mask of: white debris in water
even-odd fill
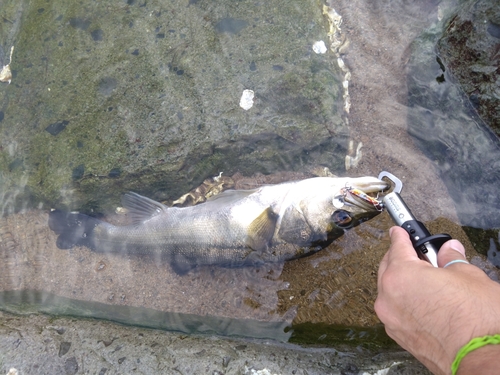
[[[254,101],[253,103],[254,95],[254,91],[246,89],[246,90],[243,91],[239,104],[241,108],[243,108],[244,110],[248,110],[253,107]]]
[[[379,370],[375,373],[372,374],[367,372],[365,372],[361,375],[387,375],[392,367],[401,363],[402,362],[394,362],[387,368]]]
[[[327,52],[327,48],[325,42],[321,40],[322,41],[317,41],[313,44],[312,48],[315,53],[320,54],[324,54]]]
[[[335,55],[337,59],[337,63],[339,67],[344,74],[344,78],[342,82],[343,90],[342,99],[343,97],[343,107],[345,114],[349,114],[351,105],[349,91],[349,82],[351,78],[351,74],[349,69],[342,57],[349,43],[345,35],[341,30],[342,18],[331,5],[333,1],[326,1],[326,5],[323,5],[323,14],[326,15],[330,27],[328,34],[330,45],[330,49]],[[361,142],[358,146],[355,155],[351,140],[350,148],[345,158],[345,162],[346,170],[356,167],[362,158],[361,148],[362,146]],[[348,124],[348,120],[345,116],[344,120],[345,124]]]
[[[245,366],[245,375],[279,375],[275,373],[271,373],[267,368],[260,370],[256,370],[252,368],[249,368]]]
[[[356,168],[360,161],[362,157],[362,154],[361,149],[363,145],[362,142],[359,142],[356,149],[355,154],[354,151],[354,144],[352,140],[349,141],[348,155],[346,155],[345,160],[345,166],[346,170],[348,170],[352,168]]]
[[[215,182],[219,182],[220,178],[221,179],[223,172],[220,172],[218,176],[214,176],[213,179]]]
[[[122,207],[116,207],[115,212],[116,214],[123,215],[128,213],[128,210],[126,208]]]
[[[338,65],[340,69],[343,69],[345,66],[345,64],[342,58],[340,56],[337,60]]]
[[[438,21],[441,21],[442,20],[444,15],[442,14],[444,13],[441,5],[438,5],[437,10],[437,17]]]
[[[0,82],[7,82],[10,84],[12,79],[12,75],[10,67],[10,63],[12,62],[12,56],[14,48],[14,46],[11,47],[9,62],[8,64],[3,66],[2,70],[0,72]]]
[[[9,373],[8,371],[7,375],[17,375],[19,374],[17,369],[13,368],[10,368]]]
[[[347,96],[344,101],[344,110],[348,113],[349,113],[351,104],[350,102],[350,98],[351,97]]]
[[[345,51],[349,43],[345,36],[341,31],[340,25],[342,24],[342,17],[328,4],[323,6],[323,14],[326,15],[330,26],[328,34],[330,42],[330,48],[337,58],[337,63],[339,67],[345,75],[345,79],[342,83],[344,88],[343,96],[344,102],[344,111],[348,114],[350,111],[350,98],[348,90],[348,81],[352,78],[349,70],[341,56]]]
[[[323,13],[327,15],[331,23],[330,26],[330,33],[334,33],[337,30],[341,31],[340,30],[340,26],[342,23],[342,18],[335,10],[335,9],[330,6],[324,4],[323,9]]]
[[[343,96],[344,102],[344,109],[348,114],[350,111],[350,104],[351,106],[350,99],[349,91],[348,89],[349,85],[349,81],[351,77],[351,72],[347,71],[344,78],[344,81],[342,82],[344,90]]]

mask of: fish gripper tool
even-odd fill
[[[391,182],[394,188],[391,192],[385,195],[382,199],[384,206],[396,224],[406,230],[409,235],[414,248],[417,253],[419,258],[430,263],[435,267],[438,267],[437,260],[437,254],[442,245],[446,242],[451,239],[450,235],[445,233],[432,235],[422,222],[418,221],[412,213],[402,198],[400,194],[403,187],[402,181],[387,171],[382,171],[377,178],[382,179],[386,178]]]

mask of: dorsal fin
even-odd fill
[[[265,249],[269,244],[274,234],[275,229],[278,216],[272,209],[271,207],[268,207],[249,225],[247,233],[247,238],[246,242],[247,246],[256,251],[261,251]]]
[[[130,192],[125,194],[122,198],[122,205],[126,208],[131,219],[133,224],[138,224],[142,223],[147,220],[162,213],[165,213],[168,207],[158,202],[151,199],[132,192]]]

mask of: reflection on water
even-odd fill
[[[165,312],[157,309],[151,309],[143,307],[125,306],[118,306],[110,304],[91,301],[83,301],[73,298],[67,298],[44,291],[34,290],[21,290],[0,292],[0,302],[3,310],[26,314],[40,312],[49,314],[104,319],[132,325],[170,330],[186,333],[196,333],[226,335],[260,338],[270,338],[285,342],[290,338],[292,332],[288,328],[290,323],[286,321],[266,321],[246,319],[235,319],[219,316]]]
[[[47,214],[41,211],[32,211],[25,214],[10,215],[1,222],[3,245],[2,281],[5,289],[38,289],[42,285],[44,291],[65,297],[111,304],[141,306],[153,309],[190,314],[219,316],[246,319],[259,319],[274,320],[282,318],[269,313],[276,304],[276,292],[283,287],[283,282],[278,279],[282,267],[271,264],[258,268],[203,268],[182,276],[175,273],[167,263],[151,257],[129,257],[112,254],[100,254],[83,247],[63,252],[55,246],[55,236],[47,227]],[[25,228],[20,234],[18,228]]]
[[[314,55],[311,45],[319,39],[328,40],[329,25],[318,2],[272,2],[244,1],[213,5],[206,2],[125,2],[109,4],[58,5],[45,2],[8,2],[1,12],[0,44],[4,51],[15,45],[12,67],[14,74],[12,85],[0,85],[0,270],[1,308],[17,311],[43,311],[51,313],[99,317],[123,322],[191,332],[210,332],[287,340],[292,332],[284,328],[294,324],[328,327],[360,326],[376,330],[378,322],[373,310],[378,264],[388,246],[387,229],[393,224],[385,213],[349,232],[326,249],[309,258],[278,264],[239,268],[200,267],[180,277],[168,265],[145,257],[99,254],[82,247],[64,251],[55,246],[56,237],[47,226],[48,208],[56,204],[110,218],[122,192],[131,189],[158,200],[174,199],[218,173],[251,175],[254,186],[283,181],[282,170],[307,172],[311,166],[326,166],[339,175],[375,175],[387,169],[404,181],[403,196],[416,215],[429,226],[432,233],[447,232],[464,242],[471,258],[494,278],[498,269],[476,253],[460,226],[465,214],[475,218],[488,202],[498,202],[496,174],[489,174],[488,199],[479,200],[481,187],[463,173],[447,179],[455,166],[434,153],[469,156],[452,160],[459,166],[474,160],[474,167],[500,160],[497,147],[474,147],[477,137],[465,144],[449,139],[462,130],[446,127],[457,122],[454,108],[425,108],[408,100],[407,72],[418,50],[410,45],[432,24],[436,24],[444,6],[433,1],[416,4],[399,1],[383,4],[359,0],[346,0],[334,5],[343,18],[342,31],[348,43],[341,56],[353,75],[348,83],[351,105],[348,121],[343,110],[342,77],[334,54]],[[429,117],[440,119],[439,129],[411,130],[420,140],[441,142],[435,150],[419,149],[407,131],[409,125],[429,123]],[[348,138],[363,145],[361,163],[347,173],[343,168]],[[410,70],[425,94],[442,87],[422,64],[422,71]],[[256,93],[255,105],[247,111],[237,107],[241,94],[247,87]],[[484,229],[499,228],[498,221],[490,221]],[[481,239],[493,253],[489,238]],[[35,46],[28,41],[37,35]]]

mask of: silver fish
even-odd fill
[[[312,253],[324,248],[350,228],[377,215],[381,210],[380,202],[376,199],[370,200],[358,193],[376,193],[388,188],[387,183],[374,177],[346,178],[319,177],[304,180],[264,186],[254,190],[237,190],[227,191],[204,203],[190,207],[169,207],[135,193],[126,193],[122,199],[123,206],[128,210],[132,223],[125,226],[116,226],[80,213],[69,213],[54,209],[49,216],[49,226],[58,235],[57,246],[64,250],[79,244],[100,252],[115,252],[127,254],[147,254],[168,260],[175,271],[181,274],[198,265],[215,264],[226,266],[239,266],[270,261],[284,261]]]

